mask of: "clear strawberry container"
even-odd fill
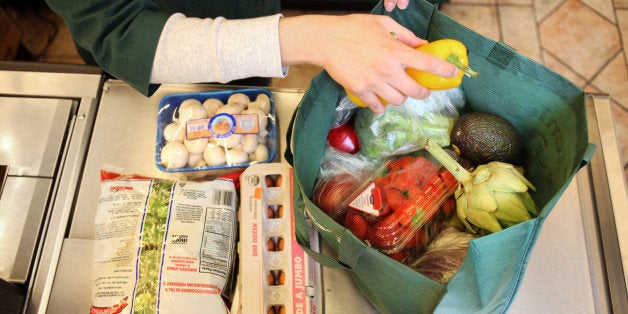
[[[387,162],[366,182],[350,195],[343,222],[345,227],[352,231],[356,236],[371,246],[388,255],[397,254],[407,246],[413,247],[418,243],[425,243],[425,239],[421,240],[420,229],[434,219],[443,205],[452,195],[458,186],[458,182],[449,171],[444,168],[423,150],[417,154],[402,156]],[[454,211],[450,205],[447,215]]]

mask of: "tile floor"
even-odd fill
[[[450,2],[441,6],[440,10],[462,24],[491,39],[503,41],[523,54],[549,67],[580,86],[588,92],[609,94],[612,100],[616,128],[625,172],[628,178],[628,53],[624,47],[628,46],[628,0],[450,0]],[[61,19],[45,7],[34,9],[22,6],[9,11],[25,30],[23,44],[35,59],[42,62],[82,63],[72,43],[71,37]],[[320,68],[313,66],[293,66],[286,79],[274,79],[271,86],[307,88],[312,77],[320,72]],[[285,15],[307,14],[308,10],[286,10]],[[348,11],[324,11],[330,14],[344,14]],[[46,49],[48,39],[52,40]]]

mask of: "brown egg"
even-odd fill
[[[283,251],[284,247],[284,240],[281,236],[278,240],[277,247],[276,246],[276,251]]]
[[[284,272],[280,270],[279,273],[277,285],[284,285],[285,283],[286,274]]]
[[[278,175],[275,181],[275,185],[278,187],[280,187],[282,184],[283,179],[281,175]]]
[[[267,281],[269,286],[274,286],[276,284],[275,279],[275,277],[272,272],[269,272],[267,277]]]
[[[284,305],[280,305],[282,306],[279,306],[279,311],[275,312],[278,314],[286,314],[286,307]]]
[[[269,238],[266,243],[267,245],[268,251],[270,251],[271,252],[276,250],[275,243],[272,238]]]
[[[276,218],[275,215],[273,208],[270,206],[268,206],[267,209],[267,216],[269,219],[273,219]]]
[[[275,186],[275,182],[273,180],[271,176],[267,175],[266,177],[265,175],[265,181],[266,187],[273,187]]]
[[[283,217],[283,213],[284,209],[283,205],[278,205],[277,208],[277,213],[275,215],[276,218],[281,218]]]

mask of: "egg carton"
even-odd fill
[[[238,246],[239,260],[239,273],[237,281],[236,295],[232,304],[231,313],[267,313],[271,314],[308,313],[320,313],[322,309],[322,292],[320,264],[313,260],[298,244],[295,237],[294,211],[292,199],[292,168],[285,163],[254,164],[245,170],[240,178],[241,185],[240,230],[240,237]],[[309,233],[310,245],[314,250],[318,250],[318,233],[312,229]]]

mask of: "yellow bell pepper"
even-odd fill
[[[468,67],[468,60],[466,47],[459,41],[451,39],[441,39],[419,47],[417,50],[431,54],[451,63],[455,65],[461,70],[455,77],[449,78],[416,69],[406,69],[407,74],[420,84],[432,90],[444,90],[454,88],[461,84],[463,75],[468,75],[472,77],[476,77],[480,74]]]
[[[471,77],[477,77],[479,73],[469,68],[466,47],[459,41],[452,39],[441,39],[416,48],[419,50],[434,55],[457,66],[461,70],[455,77],[449,78],[419,70],[410,68],[406,69],[406,73],[421,85],[432,90],[442,90],[454,88],[461,84],[463,75],[467,75]],[[350,100],[359,106],[364,107],[368,106],[356,96],[345,90]],[[380,103],[385,104],[389,103],[380,97]]]

